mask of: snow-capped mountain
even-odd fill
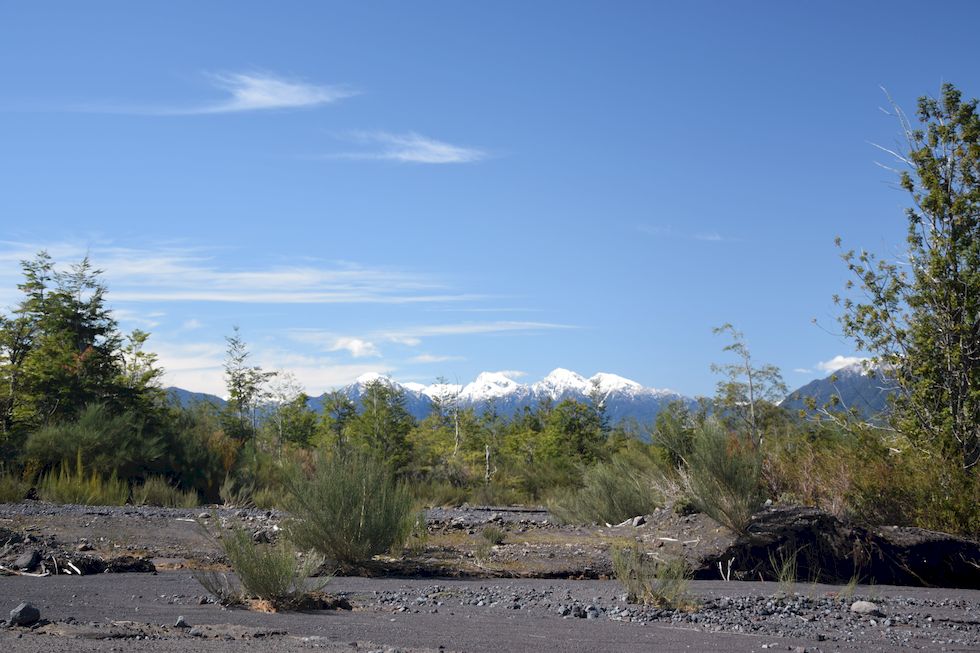
[[[587,403],[596,392],[605,405],[607,414],[613,424],[628,419],[634,419],[641,423],[650,423],[665,406],[674,401],[680,401],[692,406],[694,400],[669,390],[647,388],[636,382],[613,374],[602,373],[586,378],[572,371],[558,368],[539,381],[531,384],[522,384],[501,372],[483,372],[473,381],[465,385],[439,384],[398,383],[389,377],[376,374],[366,374],[341,390],[356,403],[363,395],[367,385],[379,381],[404,392],[408,410],[418,419],[423,419],[431,412],[433,401],[448,402],[458,400],[461,407],[482,412],[492,406],[501,416],[509,416],[527,407],[534,407],[544,401],[555,404],[567,399]]]

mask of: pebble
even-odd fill
[[[16,626],[30,626],[36,623],[40,620],[40,611],[29,603],[23,602],[10,611],[9,624]]]

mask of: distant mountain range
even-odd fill
[[[789,410],[803,410],[809,412],[806,399],[812,397],[818,409],[830,403],[835,396],[840,400],[835,410],[847,410],[854,408],[862,418],[870,419],[883,414],[887,411],[889,395],[895,390],[894,382],[890,380],[878,370],[859,362],[840,369],[824,379],[815,380],[790,393],[780,405]]]
[[[598,392],[606,406],[606,413],[613,424],[633,419],[642,424],[651,424],[661,410],[675,401],[692,407],[697,400],[666,389],[647,388],[634,381],[610,373],[599,373],[588,379],[567,369],[558,368],[536,383],[522,384],[501,373],[484,372],[467,385],[400,383],[384,375],[366,374],[340,390],[357,404],[370,383],[382,382],[404,393],[407,410],[417,419],[423,419],[431,412],[434,400],[458,397],[459,406],[482,412],[491,406],[503,416],[513,415],[527,407],[534,407],[543,402],[556,403],[568,399],[586,403],[593,392]],[[862,365],[856,364],[840,370],[824,379],[813,381],[789,394],[781,405],[789,410],[806,410],[805,397],[812,397],[819,408],[828,402],[836,394],[844,407],[854,406],[862,416],[869,418],[887,409],[888,383],[879,375],[868,375]],[[217,396],[171,387],[166,390],[173,402],[185,407],[205,400],[220,407],[226,402]],[[325,394],[310,399],[311,410],[321,412]]]

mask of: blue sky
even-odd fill
[[[224,337],[237,324],[263,367],[291,369],[314,395],[369,371],[387,372],[402,381],[470,380],[480,371],[511,370],[529,382],[561,366],[589,375],[602,370],[690,394],[711,394],[716,380],[708,365],[726,360],[711,328],[729,321],[742,330],[756,359],[780,365],[791,388],[826,373],[835,357],[860,355],[838,332],[832,299],[847,278],[833,241],[897,256],[903,240],[906,198],[880,163],[889,159],[869,143],[894,146],[900,134],[880,85],[910,112],[917,98],[952,80],[971,98],[980,94],[976,32],[980,3],[947,2],[939,15],[919,3],[694,2],[676,3],[242,2],[0,2],[0,305],[15,303],[19,260],[44,247],[64,263],[88,253],[103,270],[123,329],[147,329],[173,384],[220,393]]]

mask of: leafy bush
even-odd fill
[[[226,574],[210,571],[195,572],[195,578],[224,604],[239,604],[250,598],[267,601],[275,608],[280,609],[292,607],[299,604],[306,595],[325,586],[329,579],[323,579],[314,585],[310,583],[309,578],[323,562],[322,556],[308,555],[300,559],[295,549],[284,538],[271,545],[255,543],[249,533],[239,525],[217,538],[230,565],[237,576],[237,583]]]
[[[396,483],[388,466],[373,457],[352,451],[347,454],[321,458],[311,476],[296,471],[289,478],[289,510],[295,518],[288,528],[295,542],[301,547],[313,549],[340,563],[357,563],[369,560],[374,556],[404,544],[412,531],[415,515],[412,499],[404,486]]]
[[[73,471],[67,461],[63,462],[57,472],[52,471],[43,476],[39,484],[39,493],[42,499],[56,503],[90,505],[124,505],[129,497],[129,489],[127,483],[118,479],[114,473],[107,480],[93,470],[86,477],[80,452],[76,458],[76,464]]]
[[[585,470],[583,477],[583,486],[576,491],[567,493],[549,503],[550,512],[562,523],[618,523],[635,516],[649,514],[654,508],[663,505],[663,498],[655,488],[655,479],[657,474],[648,461],[644,462],[636,458],[617,455],[608,462],[598,464]]]
[[[183,491],[169,483],[165,478],[158,476],[151,476],[140,485],[134,486],[132,490],[133,504],[140,505],[181,508],[192,508],[199,505],[199,497],[194,490]]]
[[[738,533],[744,533],[754,514],[761,506],[765,498],[761,483],[762,461],[761,453],[748,437],[729,432],[718,420],[708,419],[696,429],[691,451],[687,458],[686,479],[687,490],[698,509],[719,523]]]
[[[613,548],[612,559],[614,574],[626,591],[628,602],[655,606],[663,609],[686,610],[693,609],[696,604],[688,592],[691,575],[689,568],[682,559],[676,558],[666,561],[655,560],[648,557],[637,542],[637,544]]]

